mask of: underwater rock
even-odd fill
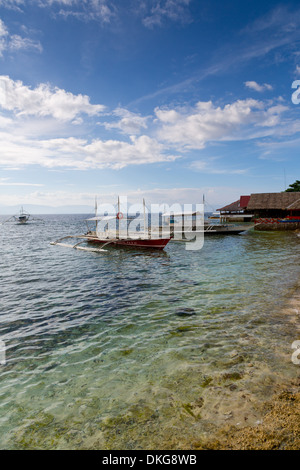
[[[230,391],[234,391],[238,389],[237,385],[233,384],[230,384],[228,387]]]
[[[189,279],[177,279],[177,282],[182,284],[194,286],[198,286],[200,284],[198,283],[200,282]]]
[[[178,316],[189,316],[196,315],[196,311],[192,308],[180,308],[176,310],[175,314]]]
[[[221,375],[224,380],[238,380],[242,379],[243,375],[243,373],[242,372],[234,371],[230,371]]]
[[[167,299],[168,303],[177,303],[181,301],[181,299],[177,297],[175,297],[173,298]]]

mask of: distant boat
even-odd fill
[[[216,212],[212,212],[214,213],[207,218],[209,219],[220,219],[220,213]]]
[[[5,223],[11,222],[14,221],[18,224],[21,225],[27,224],[29,220],[42,221],[42,219],[35,218],[31,216],[28,212],[24,211],[23,207],[21,207],[19,214],[15,215],[14,215],[4,222]]]
[[[29,221],[30,217],[30,214],[24,211],[23,207],[22,207],[18,216],[14,216],[15,220],[20,224],[25,224]]]

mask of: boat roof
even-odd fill
[[[107,221],[117,219],[117,216],[115,215],[111,215],[113,216],[106,215],[108,216],[95,216],[91,218],[85,219],[88,221]],[[129,215],[123,214],[123,218],[119,220],[133,220],[137,218],[137,216],[135,215]]]
[[[226,215],[226,214],[221,217],[230,218],[251,218],[255,215],[253,214],[230,214]]]
[[[85,220],[92,221],[103,221],[103,220],[105,221],[116,219],[116,216],[97,216],[90,218],[89,218]]]
[[[163,213],[162,216],[165,217],[176,216],[174,217],[181,216],[190,216],[199,215],[202,213],[199,211],[192,211],[174,212],[170,211],[170,212]]]

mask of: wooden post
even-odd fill
[[[120,221],[118,217],[116,219],[116,239],[119,239],[119,227]],[[118,213],[116,214],[120,214],[120,200],[118,195]]]
[[[144,237],[146,237],[146,211],[145,204],[145,200],[143,197],[143,204],[144,220]]]
[[[159,216],[159,238],[162,238],[162,214],[160,211]]]
[[[174,238],[174,228],[175,218],[174,214],[172,215],[171,213],[170,218],[170,237],[173,238]]]

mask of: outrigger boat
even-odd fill
[[[12,221],[16,221],[17,224],[21,225],[28,224],[26,223],[30,220],[35,221],[44,221],[41,219],[32,217],[28,212],[24,211],[23,207],[21,207],[20,213],[11,217],[3,223],[7,223]]]
[[[252,228],[255,225],[247,226],[229,224],[215,223],[210,223],[206,221],[204,223],[204,234],[207,235],[237,235],[241,233],[245,232]]]
[[[215,223],[203,218],[204,217],[205,198],[203,194],[203,213],[199,211],[167,212],[162,214],[163,224],[153,230],[159,230],[163,237],[163,233],[170,233],[172,240],[182,242],[192,241],[193,236],[230,235],[237,235],[247,231],[255,226],[253,225],[249,226],[220,223],[220,217],[215,213],[208,219],[217,219]]]
[[[163,226],[158,228],[162,234],[167,233],[171,233],[171,238],[175,241],[185,241],[193,235],[205,235],[203,236],[212,235],[236,235],[249,230],[253,226],[236,226],[232,224],[211,223],[207,220],[202,220],[198,221],[197,218],[201,213],[196,211],[185,212],[187,211],[175,213],[171,212],[167,212],[162,215],[164,222]],[[181,222],[175,219],[177,218],[181,219]]]
[[[94,230],[88,229],[87,233],[83,235],[77,235],[64,237],[56,241],[51,243],[51,245],[58,245],[86,251],[107,251],[102,249],[108,246],[127,247],[132,248],[163,250],[171,239],[170,235],[165,237],[157,236],[153,236],[150,229],[146,230],[146,222],[145,201],[143,201],[144,209],[144,231],[129,233],[127,224],[127,229],[120,229],[121,221],[125,222],[133,220],[136,217],[124,216],[120,209],[120,203],[118,198],[118,210],[117,215],[111,216],[97,216],[97,202],[95,208],[95,217],[87,219],[87,222],[95,222],[96,226]],[[81,240],[74,245],[63,243],[63,240],[72,239],[72,238]],[[92,248],[79,246],[85,242],[96,245],[101,245],[100,248]],[[111,230],[108,229],[108,225],[110,221],[115,221],[115,229]],[[103,230],[99,230],[99,223],[106,224]]]
[[[165,248],[169,241],[188,242],[193,242],[196,236],[218,234],[227,235],[238,234],[247,230],[252,227],[237,227],[232,225],[218,224],[212,224],[204,220],[199,211],[182,212],[178,213],[171,212],[162,214],[158,226],[151,226],[151,224],[146,224],[146,217],[145,202],[143,199],[144,217],[144,230],[131,232],[129,230],[130,221],[137,219],[137,216],[124,215],[120,210],[120,202],[118,197],[118,207],[116,215],[109,215],[97,216],[97,201],[95,204],[95,216],[86,220],[88,227],[88,231],[84,234],[63,237],[50,244],[57,245],[87,251],[107,251],[103,249],[108,246],[116,246],[147,249],[156,249],[161,250]],[[79,241],[73,245],[64,242],[69,239],[78,239]],[[80,246],[86,242],[94,246],[93,248]],[[91,222],[95,223],[95,228],[91,230],[88,224]],[[114,222],[114,229],[109,229],[108,227],[110,222]],[[178,223],[174,217],[182,217],[182,222]],[[196,222],[196,217],[200,215],[200,223]],[[186,219],[186,217],[191,217],[190,223]],[[123,224],[123,228],[121,228],[121,220]],[[94,248],[96,244],[100,248]],[[102,226],[100,231],[99,226]]]

